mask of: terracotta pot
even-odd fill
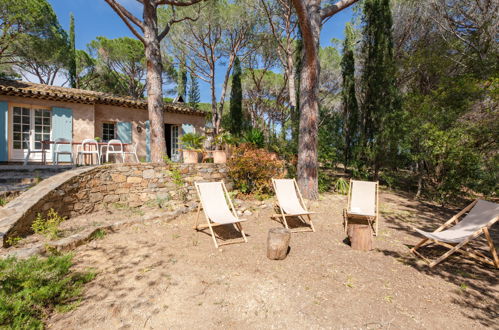
[[[227,153],[224,151],[226,150],[215,150],[214,149],[213,154],[214,163],[226,163],[227,161]]]
[[[193,150],[184,150],[182,151],[183,155],[183,159],[184,163],[198,163],[198,152]]]

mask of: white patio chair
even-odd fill
[[[136,142],[130,145],[129,146],[130,150],[128,152],[125,148],[125,151],[123,153],[124,160],[125,158],[126,155],[130,155],[134,156],[137,163],[139,163],[140,162],[138,157],[137,154],[137,144]]]
[[[71,150],[71,141],[67,139],[63,138],[58,138],[54,140],[54,146],[53,161],[53,165],[58,165],[59,157],[59,155],[69,155],[71,164],[73,165],[74,163],[73,154]],[[69,144],[69,151],[67,150],[62,150],[59,148],[63,147],[67,147]],[[64,142],[66,143],[61,143]]]
[[[215,247],[217,248],[222,245],[238,243],[247,242],[245,234],[240,223],[245,220],[238,218],[236,211],[229,196],[223,181],[218,182],[209,182],[201,183],[195,182],[196,190],[200,200],[197,213],[196,221],[194,229],[198,230],[202,230],[206,228],[210,229],[211,234]],[[241,234],[242,236],[242,240],[232,241],[219,244],[213,231],[213,227],[223,225],[234,225]],[[199,224],[199,216],[201,208],[203,209],[207,224]]]
[[[105,161],[109,163],[109,155],[115,155],[115,159],[117,160],[119,154],[120,155],[122,159],[123,164],[124,162],[124,149],[123,144],[120,140],[116,139],[111,139],[113,140],[108,141],[107,145],[105,145],[101,146],[101,148],[100,152],[102,156],[104,155],[103,150],[103,148],[106,148],[105,157]]]
[[[494,243],[490,235],[489,230],[499,219],[499,204],[482,200],[476,200],[454,216],[432,233],[424,231],[414,228],[417,232],[426,237],[410,250],[433,267],[441,262],[455,252],[460,252],[478,260],[499,268],[499,258],[495,249]],[[471,252],[462,250],[463,246],[483,233],[485,235],[493,260],[477,251]],[[446,247],[450,250],[434,261],[430,261],[416,250],[422,246],[433,243]],[[467,215],[459,222],[459,218],[467,213]],[[453,224],[453,227],[448,228]]]
[[[81,164],[82,162],[81,161],[83,156],[87,155],[91,156],[92,161],[92,163],[94,154],[97,158],[97,162],[100,166],[101,162],[100,157],[100,152],[98,142],[94,139],[84,139],[81,144],[77,146],[77,154],[76,161],[77,159],[77,164]]]
[[[305,223],[304,215],[308,218],[309,225],[312,232],[315,232],[315,230],[311,217],[315,212],[308,211],[304,202],[300,191],[295,179],[272,179],[272,183],[277,197],[280,214],[274,214],[272,218],[282,218],[285,227],[289,229],[286,217],[298,217]],[[291,230],[294,232],[305,231],[303,230]]]
[[[378,182],[350,180],[347,207],[343,212],[344,218],[344,228],[346,233],[349,219],[354,219],[366,221],[370,224],[376,237],[378,233],[379,211],[379,203]]]

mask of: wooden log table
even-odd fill
[[[272,260],[282,260],[286,258],[288,252],[289,244],[291,236],[291,230],[284,228],[274,228],[269,230],[268,234],[267,247],[267,257]]]
[[[353,249],[363,251],[368,251],[372,250],[373,246],[372,232],[372,228],[368,221],[364,219],[350,219],[348,223],[347,230],[347,234]]]

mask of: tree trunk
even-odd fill
[[[213,68],[211,72],[211,78],[210,82],[211,86],[211,97],[212,115],[213,135],[215,136],[219,131],[219,123],[220,123],[218,114],[217,105],[216,93],[215,74],[215,69]]]
[[[317,153],[318,141],[318,124],[319,114],[318,93],[320,68],[319,61],[319,41],[321,25],[320,0],[293,0],[297,13],[303,38],[303,59],[300,83],[300,113],[297,174],[299,187],[304,196],[309,199],[318,199],[318,157]]]
[[[292,55],[287,55],[287,60],[286,73],[288,77],[288,87],[290,106],[294,109],[297,105],[296,82],[295,69],[293,59],[293,55],[291,54]]]
[[[288,251],[291,234],[290,230],[285,228],[274,228],[269,230],[268,234],[267,247],[267,257],[272,260],[282,260],[286,258]]]
[[[156,10],[150,3],[144,1],[144,13],[143,11],[144,27],[145,53],[147,61],[147,90],[148,112],[151,128],[151,158],[152,162],[163,162],[163,156],[167,154],[164,127],[164,111],[162,93],[162,61],[158,36]]]
[[[348,223],[347,232],[351,245],[352,249],[363,251],[368,251],[372,250],[372,235],[371,226],[367,223],[356,223],[352,221]]]

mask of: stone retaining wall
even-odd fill
[[[88,168],[80,168],[50,177],[12,201],[0,210],[0,232],[5,246],[8,237],[25,236],[31,232],[31,225],[37,213],[46,211],[53,207],[61,216],[71,217],[100,210],[114,203],[128,207],[138,207],[149,201],[176,201],[188,203],[197,199],[193,181],[227,181],[226,176],[227,170],[224,164],[175,164],[174,169],[164,164],[144,163],[146,164],[114,164]],[[177,174],[181,174],[181,179],[175,180]]]

